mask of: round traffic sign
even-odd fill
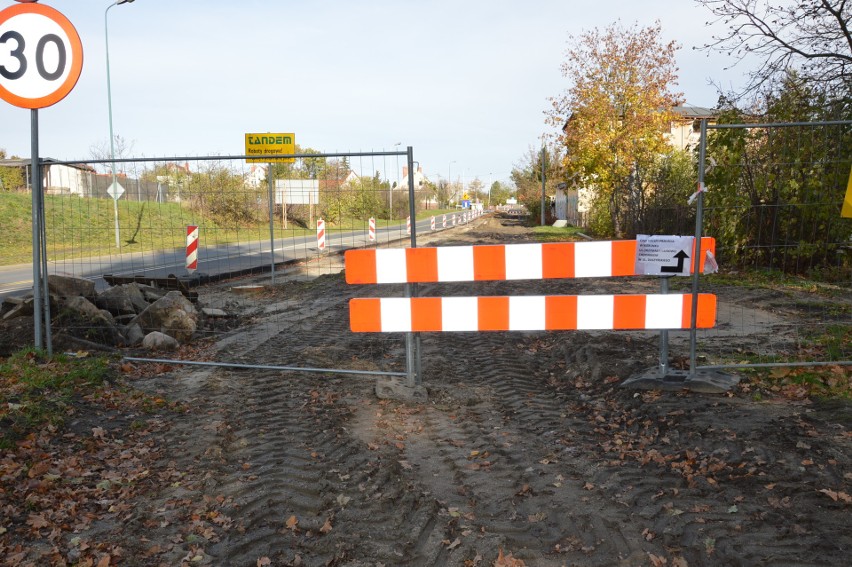
[[[74,88],[82,71],[83,57],[82,44],[76,30],[69,20],[54,8],[36,3],[20,3],[0,11],[0,98],[16,106],[33,109],[50,106],[61,100]]]

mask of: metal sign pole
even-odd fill
[[[36,349],[43,349],[42,318],[42,311],[41,236],[42,232],[40,225],[42,217],[40,212],[41,170],[39,160],[38,115],[38,109],[31,109],[31,173],[32,221],[32,262],[33,276],[34,340]]]

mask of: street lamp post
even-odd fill
[[[106,8],[104,17],[107,82],[108,100],[109,130],[109,134],[111,157],[112,183],[111,187],[114,204],[115,233],[116,247],[120,249],[120,233],[117,201],[121,194],[117,191],[118,187],[115,166],[115,150],[111,98],[111,85],[109,55],[108,26],[108,19],[107,17],[109,9],[115,6],[127,3],[131,3],[135,0],[117,0]]]

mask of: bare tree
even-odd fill
[[[718,21],[728,26],[728,33],[713,38],[703,49],[723,53],[741,60],[749,54],[762,58],[762,64],[750,74],[750,80],[740,95],[748,94],[793,72],[806,82],[821,86],[827,92],[847,97],[852,83],[852,20],[852,2],[845,0],[784,0],[773,2],[769,0],[695,0],[711,11]]]
[[[114,137],[115,159],[125,159],[131,156],[135,142],[129,142],[122,136],[117,133]],[[93,160],[110,160],[112,157],[109,139],[99,143],[91,145],[89,150],[90,156]],[[97,166],[98,169],[104,172],[110,172],[110,164],[104,163]],[[117,164],[116,168],[119,172],[125,166],[122,164]]]

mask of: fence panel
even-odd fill
[[[758,125],[710,125],[704,143],[712,166],[707,173],[703,233],[716,238],[720,274],[701,279],[701,289],[720,295],[718,327],[698,332],[697,353],[699,366],[738,366],[758,364],[838,363],[852,360],[852,219],[841,218],[840,211],[849,178],[852,152],[852,122]]]
[[[53,162],[74,171],[85,171],[79,192],[58,189],[45,194],[48,273],[76,275],[95,280],[101,293],[95,304],[113,311],[108,321],[72,314],[60,305],[53,307],[54,320],[66,339],[136,345],[131,326],[141,322],[136,311],[113,307],[101,297],[108,284],[99,278],[109,273],[114,288],[129,281],[146,282],[173,275],[178,288],[203,280],[225,279],[208,298],[194,334],[199,349],[219,340],[217,350],[204,353],[203,358],[214,363],[328,368],[333,359],[319,354],[334,351],[341,333],[348,333],[345,297],[337,297],[326,284],[342,280],[342,250],[361,247],[404,247],[412,241],[406,225],[412,209],[421,214],[419,231],[430,230],[430,215],[444,213],[424,186],[410,192],[409,167],[412,151],[298,155],[291,161],[271,164],[249,164],[240,156],[117,160],[118,180],[126,191],[116,202],[104,194],[112,179],[108,162],[96,162],[102,171],[96,174],[89,163]],[[356,350],[400,353],[404,348],[399,337],[354,336]],[[197,273],[187,273],[185,258],[188,226],[198,226]],[[361,368],[352,360],[349,369],[403,374],[405,357],[387,356],[383,368]],[[244,341],[221,340],[237,327],[253,337],[254,348],[247,348]],[[291,298],[293,287],[316,289],[311,302]],[[325,248],[318,246],[317,221],[324,221]],[[250,282],[226,279],[249,273],[259,274]],[[260,294],[261,301],[240,301],[247,293]],[[317,320],[326,320],[328,325],[316,325]],[[375,241],[369,240],[373,224]],[[417,234],[417,218],[412,229]]]

